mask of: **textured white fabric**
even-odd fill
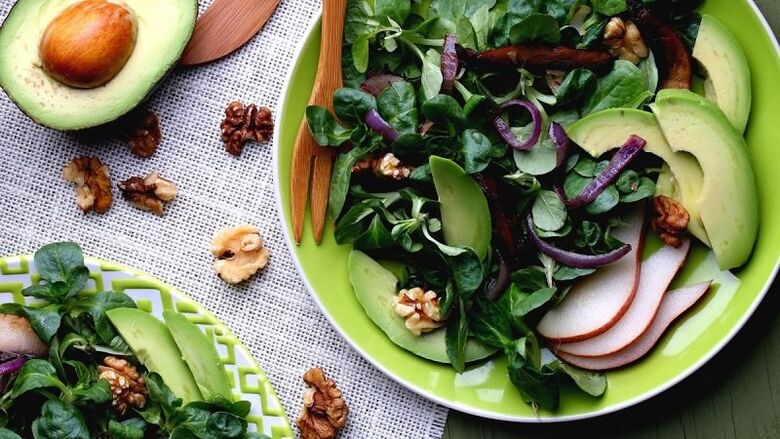
[[[0,255],[30,253],[43,244],[57,240],[79,241],[88,255],[115,261],[143,270],[188,293],[222,319],[251,350],[272,381],[293,424],[301,408],[302,374],[309,366],[321,365],[343,390],[351,410],[350,421],[342,438],[416,438],[441,437],[448,411],[412,393],[385,377],[351,349],[331,327],[308,294],[287,248],[278,218],[272,169],[272,145],[249,144],[239,160],[227,154],[221,144],[219,126],[226,104],[234,99],[266,105],[276,112],[283,84],[296,49],[320,6],[319,0],[285,0],[261,34],[240,51],[217,63],[193,69],[175,69],[146,105],[160,115],[164,141],[153,158],[140,159],[132,155],[123,140],[100,139],[93,135],[55,132],[38,126],[22,114],[5,95],[0,95]],[[109,166],[113,182],[157,170],[180,186],[179,197],[167,206],[167,215],[161,218],[130,206],[114,189],[115,202],[109,213],[83,215],[75,204],[74,187],[60,178],[63,165],[81,154],[96,155]],[[267,270],[244,286],[228,287],[215,276],[209,251],[212,235],[221,228],[247,222],[260,227],[272,256]],[[4,19],[14,1],[0,0],[0,19]],[[200,1],[201,13],[211,1]]]

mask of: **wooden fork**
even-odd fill
[[[291,191],[291,205],[294,240],[300,245],[302,235],[307,201],[311,188],[310,205],[313,232],[316,243],[321,241],[325,225],[334,152],[333,148],[320,146],[314,141],[304,117],[299,129],[293,153]],[[347,0],[323,0],[322,33],[317,75],[312,93],[308,105],[318,105],[333,111],[333,93],[342,86],[342,41]]]

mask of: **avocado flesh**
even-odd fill
[[[706,74],[704,86],[704,95],[722,110],[739,134],[744,133],[749,117],[752,101],[751,75],[746,55],[736,38],[722,23],[710,15],[702,14],[702,20],[692,54]]]
[[[683,205],[690,215],[688,231],[708,246],[710,242],[701,219],[697,203],[702,188],[704,177],[700,166],[695,158],[686,152],[674,152],[663,134],[653,114],[639,110],[629,109],[609,109],[586,116],[568,128],[567,133],[571,139],[593,157],[599,157],[607,152],[620,147],[632,135],[637,135],[647,141],[644,150],[662,159],[667,166],[668,171],[659,175],[656,193],[675,199]]]
[[[192,374],[205,400],[210,402],[233,401],[232,390],[224,367],[213,341],[208,338],[195,324],[188,321],[184,315],[173,311],[164,311],[163,317]]]
[[[38,48],[43,32],[51,21],[65,9],[81,0],[18,0],[0,29],[0,85],[16,105],[37,123],[58,130],[76,130],[97,126],[113,121],[138,106],[153,90],[155,86],[177,62],[190,39],[198,13],[197,0],[168,0],[162,1],[126,0],[122,3],[133,11],[137,19],[138,29],[136,45],[127,62],[119,73],[105,85],[92,89],[78,89],[64,85],[52,78],[42,70]]]
[[[368,316],[387,336],[392,342],[416,355],[429,360],[442,363],[450,363],[446,351],[446,329],[442,328],[420,336],[413,335],[405,326],[405,320],[395,312],[393,305],[393,297],[397,295],[397,279],[395,275],[364,253],[354,250],[350,253],[348,267],[349,277],[357,298]],[[485,346],[472,339],[468,339],[465,350],[465,362],[471,362],[486,358],[493,354],[496,350]]]
[[[485,259],[490,247],[492,236],[492,227],[490,211],[484,194],[477,184],[461,167],[451,160],[436,156],[431,156],[429,160],[430,167],[439,201],[442,220],[442,231],[445,241],[448,245],[469,247],[478,255],[481,260]]]
[[[693,155],[700,164],[704,177],[702,188],[697,203],[703,224],[720,267],[724,270],[741,266],[748,260],[757,237],[759,210],[754,177],[745,141],[715,104],[692,92],[685,90],[664,90],[658,93],[656,101],[651,108],[657,119],[663,133],[673,150],[686,151]]]
[[[158,373],[170,390],[186,404],[193,401],[201,401],[203,398],[194,378],[170,332],[166,325],[147,312],[132,308],[116,308],[105,312],[109,319],[137,357],[149,371]]]

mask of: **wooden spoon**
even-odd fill
[[[259,32],[277,8],[281,0],[216,0],[202,16],[198,19],[191,39],[179,63],[188,66],[206,63],[226,56],[241,47]]]
[[[308,128],[305,117],[299,129],[293,154],[291,190],[291,204],[294,240],[300,245],[309,190],[311,189],[310,209],[315,242],[320,243],[324,230],[328,201],[334,148],[322,147],[316,144]],[[333,111],[333,93],[342,86],[342,40],[347,0],[323,0],[322,33],[317,75],[308,105],[318,105]]]

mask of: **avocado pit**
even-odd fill
[[[125,5],[104,0],[84,0],[69,7],[52,20],[44,32],[39,47],[39,53],[44,71],[51,77],[61,83],[74,88],[90,89],[103,85],[115,77],[122,69],[130,57],[135,47],[137,32],[137,23],[134,13]]]

